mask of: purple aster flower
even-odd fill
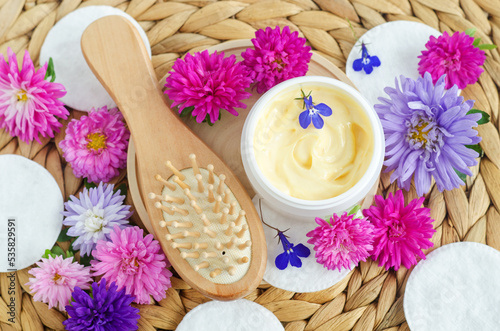
[[[303,100],[305,110],[299,116],[299,121],[302,128],[305,129],[311,124],[311,120],[316,129],[321,129],[324,125],[324,121],[321,116],[327,117],[332,115],[332,109],[324,103],[314,104],[312,98],[311,93],[306,96],[302,90],[303,98],[299,98]]]
[[[353,62],[353,69],[356,71],[360,71],[364,69],[365,73],[369,74],[373,71],[373,67],[377,67],[381,65],[381,63],[378,57],[376,56],[370,56],[364,43],[361,43],[362,53],[362,54],[361,58],[357,59]]]
[[[90,255],[99,240],[107,240],[115,225],[119,225],[122,229],[128,222],[128,218],[133,214],[129,210],[131,206],[123,204],[125,196],[121,195],[119,191],[113,193],[114,185],[110,184],[105,184],[101,182],[98,187],[88,189],[84,188],[83,192],[79,194],[79,199],[73,196],[65,204],[65,211],[61,213],[65,216],[63,224],[70,227],[67,233],[69,236],[78,237],[72,244],[75,250],[80,249],[81,255]]]
[[[479,154],[466,146],[478,144],[481,139],[473,128],[477,126],[477,120],[481,119],[481,114],[467,114],[475,101],[469,100],[464,102],[464,98],[458,95],[458,86],[453,86],[450,90],[445,89],[445,79],[443,75],[434,86],[431,73],[425,73],[424,77],[416,80],[401,76],[401,89],[396,78],[396,88],[385,87],[385,91],[390,98],[378,98],[382,103],[374,106],[379,116],[384,130],[386,142],[386,159],[384,163],[387,167],[386,171],[394,171],[391,175],[391,181],[397,180],[399,187],[409,190],[413,176],[417,193],[420,197],[429,190],[433,176],[439,190],[451,190],[464,184],[456,172],[473,175],[468,167],[476,165]]]
[[[108,289],[106,289],[106,279],[103,278],[99,284],[95,282],[92,285],[92,295],[88,294],[80,288],[76,287],[73,293],[73,300],[70,305],[66,306],[69,318],[63,323],[68,331],[79,331],[94,330],[98,331],[115,330],[138,330],[137,321],[139,318],[139,309],[130,306],[135,297],[125,294],[125,290],[117,291],[117,287],[115,283],[111,283]]]
[[[290,243],[285,234],[281,231],[278,232],[279,239],[283,246],[284,252],[278,255],[275,260],[275,264],[278,269],[283,270],[287,267],[289,263],[293,266],[299,268],[302,266],[302,262],[299,257],[308,257],[310,254],[310,250],[304,245],[300,243],[297,245]]]

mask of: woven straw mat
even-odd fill
[[[256,30],[267,26],[288,25],[306,38],[315,51],[326,57],[341,69],[345,69],[346,59],[355,41],[345,18],[349,18],[358,36],[377,25],[393,20],[406,20],[422,22],[442,31],[454,32],[476,27],[482,42],[500,44],[500,0],[265,0],[216,1],[204,0],[181,0],[165,2],[153,0],[62,0],[0,0],[0,53],[5,55],[8,46],[21,56],[27,48],[37,65],[41,46],[48,32],[55,23],[71,11],[89,5],[110,5],[125,11],[137,20],[146,32],[152,47],[153,61],[158,79],[162,82],[176,59],[187,52],[198,51],[227,40],[253,37]],[[281,290],[264,283],[245,298],[262,305],[274,313],[288,331],[316,330],[355,331],[378,330],[402,331],[409,330],[403,311],[403,298],[408,277],[411,271],[403,267],[397,271],[388,271],[369,260],[353,270],[343,281],[324,291],[303,294]],[[430,208],[436,231],[432,239],[435,248],[457,241],[475,241],[500,249],[500,157],[499,116],[500,56],[498,50],[488,51],[483,73],[478,83],[463,90],[464,98],[476,100],[475,107],[490,113],[492,121],[478,128],[485,154],[480,164],[472,169],[474,176],[468,178],[465,187],[442,193],[434,187],[426,197],[426,205]],[[55,309],[49,309],[45,303],[34,302],[25,284],[28,280],[27,270],[17,271],[18,288],[25,290],[16,292],[17,304],[21,303],[16,323],[10,324],[7,319],[8,285],[7,274],[0,274],[0,329],[4,331],[17,330],[64,330],[62,322],[67,316]],[[82,179],[75,177],[56,144],[63,138],[63,131],[54,139],[28,145],[0,130],[0,154],[14,153],[28,157],[46,167],[55,178],[66,199],[82,189]],[[166,299],[151,305],[137,305],[140,310],[139,330],[174,330],[188,311],[208,300],[179,278],[173,277]],[[383,174],[378,193],[385,195],[396,190],[395,184],[390,184],[388,174]],[[119,184],[126,181],[126,170],[111,182]],[[405,194],[407,201],[416,197],[414,188]],[[57,243],[64,249],[68,248],[69,242]],[[80,112],[73,111],[70,118],[81,116]],[[133,205],[129,193],[127,204]],[[131,222],[138,222],[136,215]]]

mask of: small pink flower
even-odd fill
[[[353,266],[357,265],[360,261],[365,261],[372,249],[373,235],[373,225],[365,219],[359,218],[354,218],[354,215],[348,215],[346,212],[339,217],[335,213],[330,219],[330,223],[320,218],[316,218],[316,222],[319,226],[306,234],[310,238],[307,243],[313,244],[316,252],[315,256],[318,263],[322,264],[329,270],[338,269],[340,272],[342,268],[350,269]]]
[[[19,71],[16,56],[12,50],[8,47],[8,62],[4,61],[4,56],[0,56],[0,128],[5,130],[10,134],[17,137],[27,143],[35,140],[40,143],[39,135],[52,138],[62,125],[58,120],[67,118],[69,113],[59,99],[67,93],[63,85],[44,80],[47,69],[47,63],[36,71],[27,50],[24,54],[22,69]]]
[[[244,58],[243,64],[250,70],[250,77],[253,81],[258,93],[263,93],[279,83],[291,78],[303,76],[308,72],[308,64],[312,55],[310,46],[305,46],[306,39],[298,37],[298,31],[291,33],[289,27],[285,26],[281,32],[279,25],[274,29],[268,27],[264,30],[261,29],[255,32],[256,38],[251,39],[255,49],[249,48],[240,55]]]
[[[90,273],[90,267],[85,267],[77,262],[73,262],[73,256],[65,259],[61,256],[53,257],[49,255],[48,259],[42,257],[41,262],[36,263],[38,267],[33,268],[28,272],[36,278],[29,278],[29,282],[26,285],[30,286],[30,289],[33,295],[33,300],[48,303],[49,308],[56,307],[61,311],[65,311],[65,307],[71,299],[74,288],[78,287],[82,289],[89,289],[89,285],[92,280]]]
[[[96,248],[92,253],[96,260],[91,261],[93,271],[95,271],[94,276],[98,276],[102,275],[109,283],[115,282],[118,287],[118,291],[125,287],[126,293],[135,296],[134,302],[141,304],[150,304],[150,294],[155,300],[159,301],[166,297],[166,290],[171,287],[170,277],[173,275],[166,267],[170,266],[157,241],[153,239],[153,235],[149,234],[143,238],[143,230],[138,227],[128,227],[121,229],[116,225],[110,236],[110,241],[106,241],[102,240],[98,242]]]
[[[126,167],[128,140],[131,134],[126,127],[121,114],[116,107],[108,111],[106,106],[97,110],[91,110],[87,116],[82,116],[79,120],[75,119],[71,120],[66,129],[66,136],[60,143],[63,155],[67,162],[71,164],[75,176],[80,177],[87,177],[89,182],[99,183],[100,182],[107,182],[119,174],[119,170]]]
[[[433,243],[429,240],[435,232],[432,225],[433,219],[430,218],[430,208],[419,208],[422,204],[425,198],[414,199],[405,207],[404,197],[402,191],[398,190],[394,197],[391,192],[386,199],[379,195],[375,196],[375,201],[376,205],[364,210],[363,213],[375,227],[374,236],[373,251],[371,252],[373,261],[379,259],[379,266],[385,266],[386,270],[392,267],[397,271],[402,264],[408,269],[413,265],[417,264],[416,256],[425,260],[425,255],[421,250],[433,247]]]
[[[442,75],[446,73],[446,89],[450,89],[453,85],[457,85],[461,89],[465,88],[467,85],[476,83],[484,69],[480,68],[486,59],[485,52],[481,50],[473,45],[474,38],[468,35],[464,32],[456,32],[450,37],[446,31],[438,38],[431,36],[429,41],[425,45],[427,49],[421,52],[418,70],[423,78],[425,72],[429,72],[432,76],[434,85]]]
[[[168,97],[174,101],[172,107],[178,106],[180,114],[186,108],[192,107],[190,114],[200,123],[206,120],[215,123],[219,118],[220,110],[224,109],[233,115],[238,116],[237,108],[244,108],[248,107],[241,100],[249,98],[251,94],[244,90],[250,86],[251,81],[245,68],[241,63],[236,62],[235,54],[225,58],[223,52],[210,54],[206,51],[192,55],[188,53],[184,59],[177,59],[172,68],[173,70],[167,78],[165,86]]]

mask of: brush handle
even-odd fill
[[[179,135],[189,131],[175,114],[169,108],[159,86],[151,61],[140,35],[129,21],[120,16],[107,16],[96,21],[85,30],[81,40],[82,52],[88,64],[98,79],[113,99],[124,116],[132,134],[138,151],[144,152],[158,153],[150,146],[159,146],[166,142],[156,142],[155,138],[164,136],[154,131],[163,130]],[[141,159],[153,160],[153,156],[141,155]],[[147,117],[143,114],[148,111]],[[145,136],[149,139],[141,139]]]

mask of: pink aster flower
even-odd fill
[[[98,241],[96,248],[92,253],[96,260],[91,261],[93,271],[95,271],[94,276],[99,276],[101,275],[111,283],[115,282],[118,287],[118,291],[125,287],[126,294],[135,296],[134,302],[141,304],[150,304],[150,294],[155,300],[159,301],[166,297],[166,290],[171,287],[170,277],[173,275],[167,268],[170,264],[161,250],[159,242],[153,239],[153,235],[149,234],[143,238],[143,230],[138,227],[128,227],[121,229],[116,225],[114,230],[110,235],[110,241]]]
[[[89,285],[92,280],[90,273],[90,267],[85,267],[77,262],[73,262],[73,256],[65,259],[61,256],[52,257],[50,254],[48,259],[42,257],[41,261],[36,263],[38,267],[33,268],[28,272],[36,278],[29,278],[29,282],[25,285],[29,285],[35,301],[40,301],[48,304],[49,308],[56,307],[61,311],[65,311],[65,307],[71,299],[74,288],[78,287],[82,289],[89,289]]]
[[[403,265],[408,268],[417,263],[416,256],[425,260],[425,254],[421,251],[432,247],[433,243],[429,240],[435,231],[433,227],[429,208],[419,208],[422,204],[425,198],[414,199],[405,207],[404,197],[402,191],[398,190],[394,196],[391,192],[385,200],[382,196],[375,196],[375,201],[376,205],[364,210],[363,213],[374,226],[374,239],[372,255],[373,260],[379,259],[379,266],[385,266],[386,270],[392,267],[397,270]]]
[[[58,120],[59,118],[66,119],[70,114],[59,99],[67,93],[63,85],[44,80],[47,69],[47,63],[36,71],[27,50],[25,53],[21,70],[19,70],[16,56],[12,50],[8,47],[8,62],[0,55],[0,128],[6,130],[10,135],[15,136],[27,143],[36,140],[40,143],[39,135],[52,138],[62,125]]]
[[[64,158],[71,164],[75,176],[80,177],[87,177],[89,182],[99,183],[100,182],[107,182],[119,174],[119,169],[126,167],[128,140],[131,134],[126,127],[121,114],[116,107],[108,111],[106,107],[95,110],[91,110],[87,116],[82,116],[79,120],[73,119],[67,126],[65,138],[60,143]]]
[[[205,120],[214,123],[219,119],[220,110],[223,109],[235,116],[239,115],[235,108],[244,108],[248,107],[241,100],[249,98],[251,94],[244,90],[250,86],[251,81],[245,68],[240,62],[236,63],[235,55],[225,58],[223,52],[210,54],[206,51],[192,55],[188,53],[184,59],[177,59],[172,68],[173,70],[167,78],[165,86],[168,90],[164,91],[173,102],[172,107],[178,106],[179,114],[186,108],[199,124]]]
[[[316,222],[319,226],[306,234],[310,238],[307,243],[313,244],[316,252],[315,256],[318,263],[322,264],[329,270],[338,269],[340,272],[342,268],[350,269],[353,266],[357,265],[360,261],[365,261],[372,249],[373,235],[373,225],[364,218],[354,218],[354,215],[348,215],[346,211],[340,217],[335,214],[330,218],[330,223],[320,218],[316,218]]]
[[[308,64],[312,55],[310,46],[305,46],[306,39],[298,37],[298,31],[291,33],[289,27],[285,26],[281,32],[279,25],[274,29],[268,27],[264,30],[261,29],[255,32],[256,38],[251,39],[255,49],[249,48],[240,55],[244,58],[243,64],[250,70],[250,77],[253,81],[258,93],[263,93],[279,83],[291,78],[303,76],[308,72]]]
[[[437,38],[432,35],[426,45],[427,50],[423,51],[419,58],[420,58],[418,70],[423,78],[425,72],[429,72],[432,76],[434,85],[442,75],[446,73],[446,89],[450,89],[453,85],[457,85],[461,89],[465,88],[468,84],[472,84],[476,83],[484,69],[479,67],[483,64],[486,58],[484,51],[473,45],[474,38],[468,35],[464,32],[456,32],[450,37],[446,31],[442,35]]]

